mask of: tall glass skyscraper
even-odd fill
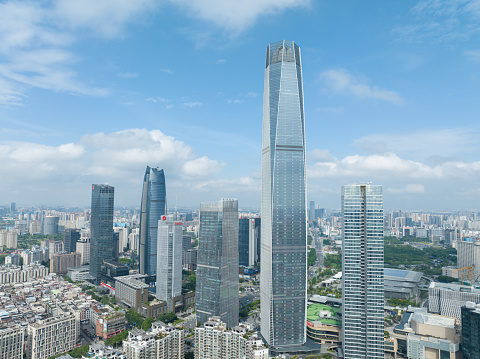
[[[145,274],[152,275],[156,274],[157,268],[157,240],[158,222],[163,216],[167,214],[166,189],[164,170],[147,166],[144,178],[141,205],[139,241],[139,257],[140,273]]]
[[[307,284],[306,239],[306,191],[304,114],[302,73],[299,47],[292,41],[280,41],[267,46],[264,94],[262,157],[261,240],[261,334],[270,346],[279,347],[303,345],[306,338],[306,288]]]
[[[238,244],[238,201],[234,199],[223,199],[219,202],[201,203],[200,208],[200,222],[197,264],[196,309],[197,323],[205,323],[211,316],[219,316],[229,329],[239,324],[239,290],[238,269],[239,265]]]
[[[173,215],[162,216],[162,218],[158,223],[158,241],[156,295],[157,299],[167,302],[167,311],[175,311],[175,303],[172,302],[172,298],[179,297],[182,293],[182,252],[183,230],[183,223]]]
[[[343,303],[342,314],[343,328],[343,347],[345,359],[384,359],[384,250],[383,223],[383,197],[382,186],[365,184],[342,186],[342,230],[343,234],[342,255],[342,283]]]
[[[114,195],[114,187],[106,184],[92,184],[92,191],[91,213],[90,226],[90,261],[89,268],[90,274],[96,278],[96,284],[99,285],[101,280],[101,267],[104,260],[112,260],[114,255],[113,234]]]

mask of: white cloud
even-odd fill
[[[181,105],[184,107],[192,108],[201,106],[204,104],[201,102],[185,102]]]
[[[343,69],[331,69],[323,72],[320,76],[326,86],[327,91],[337,94],[348,94],[360,99],[372,99],[395,103],[396,104],[400,104],[404,101],[397,92],[380,88],[376,86],[369,85],[367,80],[361,76],[356,76]]]
[[[409,133],[403,133],[377,134],[365,136],[354,141],[355,146],[368,154],[382,154],[388,152],[392,152],[404,156],[418,160],[430,160],[433,162],[447,162],[462,154],[472,153],[476,151],[479,143],[477,130],[464,128],[455,128],[451,129],[431,130],[418,131]]]
[[[66,198],[77,203],[85,204],[89,202],[87,198],[78,197],[71,193],[71,186],[75,185],[75,191],[80,191],[88,197],[88,190],[91,184],[108,182],[117,187],[116,194],[128,203],[136,203],[136,196],[140,197],[141,183],[146,166],[158,166],[164,169],[167,177],[167,188],[180,191],[179,195],[193,194],[189,189],[213,180],[224,168],[225,164],[204,156],[197,156],[192,147],[158,130],[130,129],[112,133],[97,133],[85,135],[76,143],[66,143],[55,147],[31,142],[11,142],[0,144],[0,175],[3,191],[16,190],[19,197],[29,202],[60,203]],[[45,194],[35,192],[36,187],[44,189]],[[12,194],[0,191],[3,199]]]
[[[236,1],[214,0],[169,0],[173,3],[180,6],[192,16],[215,24],[230,31],[239,32],[254,24],[257,19],[261,16],[273,14],[289,9],[308,6],[312,0],[250,0]]]
[[[242,100],[238,99],[233,100],[229,99],[227,101],[228,104],[239,104],[243,102]]]
[[[226,59],[218,59],[216,62],[216,64],[222,64],[226,63]]]
[[[470,61],[476,62],[480,62],[480,50],[467,50],[463,52],[463,55],[467,57]]]
[[[170,69],[159,69],[159,71],[172,75],[174,75],[174,72]]]
[[[387,188],[387,191],[393,193],[406,193],[419,194],[423,194],[425,191],[425,186],[422,184],[408,184],[403,188]]]
[[[128,79],[133,78],[137,78],[138,76],[138,74],[137,73],[123,72],[119,72],[121,73],[117,73],[117,77],[120,78]]]
[[[139,20],[153,11],[159,6],[155,0],[82,0],[82,2],[66,0],[55,0],[51,15],[62,27],[66,27],[71,29],[80,28],[85,28],[106,37],[112,37],[118,35],[122,30],[126,23],[133,20]]]
[[[216,174],[221,171],[225,164],[218,163],[217,161],[208,159],[205,155],[203,157],[188,161],[184,163],[183,168],[183,172],[186,176],[194,178],[200,178],[209,177]]]
[[[412,43],[437,42],[451,42],[466,41],[475,36],[480,32],[480,24],[478,20],[480,13],[480,0],[457,0],[453,1],[431,0],[421,0],[411,9],[412,17],[409,17],[410,23],[397,26],[392,30],[398,41]]]

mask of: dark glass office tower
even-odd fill
[[[64,250],[68,253],[76,252],[76,243],[81,240],[80,239],[81,233],[80,235],[80,230],[74,229],[66,228],[64,232]]]
[[[244,266],[249,266],[249,234],[250,219],[246,218],[239,218],[239,239],[238,243],[239,259],[239,265]]]
[[[465,306],[461,308],[462,326],[462,351],[464,359],[473,359],[480,358],[480,305],[472,302],[467,302]]]
[[[280,41],[267,46],[264,93],[262,156],[261,243],[261,334],[270,346],[275,348],[292,347],[304,344],[306,339],[306,290],[307,286],[306,235],[307,218],[306,201],[305,139],[302,73],[299,47],[292,41]]]
[[[113,256],[113,226],[114,204],[114,187],[106,184],[94,184],[92,187],[92,201],[91,208],[90,233],[91,237],[90,246],[90,274],[96,278],[97,286],[101,280],[101,267],[104,260],[111,260]]]
[[[139,255],[140,273],[145,274],[152,275],[156,274],[157,268],[157,242],[158,222],[163,216],[167,214],[166,189],[164,170],[147,166],[144,178],[141,205],[140,227],[139,240]]]
[[[196,306],[197,323],[203,323],[213,316],[218,316],[230,328],[238,325],[239,319],[238,252],[238,201],[234,199],[223,199],[219,202],[201,203],[200,210],[200,222],[197,267]]]

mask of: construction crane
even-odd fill
[[[471,265],[473,266],[469,266],[453,270],[454,272],[461,271],[468,269],[468,274],[467,279],[468,277],[470,281],[470,285],[474,284],[473,283],[473,269],[475,265]],[[460,273],[461,276],[462,284],[464,284],[464,279],[465,273],[463,272]]]

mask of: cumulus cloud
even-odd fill
[[[362,76],[354,75],[344,69],[330,69],[321,73],[320,77],[325,84],[327,91],[336,94],[345,94],[353,96],[360,99],[370,99],[384,101],[399,104],[403,102],[402,98],[397,92],[389,90],[383,89],[379,87],[368,84],[368,80]]]
[[[387,152],[392,152],[408,158],[419,160],[430,160],[433,162],[447,162],[460,155],[475,152],[478,147],[478,131],[474,129],[462,128],[455,128],[451,129],[429,130],[418,131],[407,133],[397,133],[375,134],[362,137],[354,141],[355,146],[367,154],[383,154]]]
[[[168,188],[179,190],[181,194],[190,193],[189,189],[212,179],[221,172],[225,164],[204,156],[197,156],[192,147],[158,130],[129,129],[111,133],[97,133],[85,135],[75,143],[67,143],[56,146],[50,146],[29,142],[12,142],[0,144],[0,175],[4,191],[19,191],[23,188],[29,188],[24,194],[30,193],[30,198],[45,201],[44,203],[61,203],[62,198],[68,198],[79,203],[88,203],[88,199],[76,197],[69,193],[71,186],[75,185],[76,190],[84,190],[83,195],[88,197],[88,189],[91,184],[108,182],[117,187],[119,198],[128,198],[132,203],[131,192],[139,196],[143,174],[147,165],[163,168],[167,176]],[[32,197],[30,192],[32,187],[40,187],[49,192],[47,199],[36,192]]]
[[[312,0],[253,0],[235,1],[213,0],[170,0],[174,4],[180,6],[192,16],[204,20],[231,31],[238,32],[242,31],[253,24],[261,16],[274,14],[288,9],[308,6]]]

